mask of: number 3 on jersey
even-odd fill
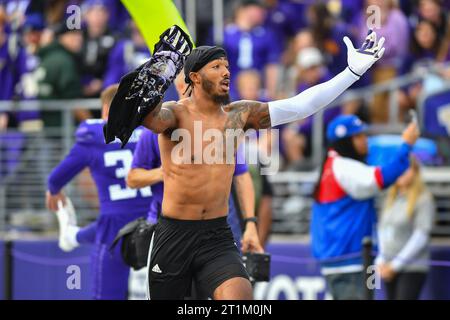
[[[111,151],[104,153],[104,162],[106,167],[110,167],[115,166],[120,162],[124,165],[116,169],[115,173],[116,179],[122,179],[125,183],[125,179],[130,169],[131,169],[132,159],[133,156],[131,150],[119,150],[115,151]],[[111,201],[130,199],[137,197],[138,189],[132,189],[128,187],[122,188],[121,184],[115,184],[110,186],[109,187],[109,193]],[[143,197],[148,197],[152,195],[150,187],[140,188],[139,191]]]

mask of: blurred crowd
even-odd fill
[[[379,23],[375,28],[379,37],[386,37],[386,52],[382,60],[354,85],[353,89],[387,81],[412,72],[428,74],[434,78],[407,85],[398,90],[398,102],[400,107],[399,122],[409,109],[416,107],[418,98],[423,91],[435,89],[450,79],[450,68],[429,68],[450,61],[449,1],[440,0],[337,0],[319,1],[297,0],[225,0],[225,25],[222,44],[227,51],[231,72],[231,99],[253,99],[265,101],[291,96],[329,79],[344,69],[347,64],[347,53],[342,38],[347,34],[357,47],[366,36],[369,26]],[[151,54],[142,36],[119,0],[0,0],[0,100],[96,98],[106,86],[118,82],[122,75],[149,59]],[[313,121],[312,117],[281,128],[281,151],[287,167],[300,163],[311,154],[311,140]],[[338,114],[355,114],[368,123],[387,123],[389,114],[387,94],[379,93],[368,103],[358,98],[325,112],[324,119],[326,124]],[[40,120],[44,126],[58,126],[60,119],[48,112],[38,112],[0,113],[0,130],[19,126],[24,122]],[[214,43],[210,11],[211,1],[197,1],[197,45]],[[79,110],[73,114],[76,121],[99,116],[95,111]]]

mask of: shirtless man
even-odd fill
[[[226,219],[230,189],[235,164],[223,163],[206,164],[201,153],[195,153],[194,142],[191,146],[192,157],[186,162],[175,161],[173,152],[178,143],[172,134],[181,129],[189,133],[192,141],[209,129],[220,130],[225,140],[236,130],[267,128],[301,119],[313,114],[330,103],[351,85],[383,55],[384,38],[377,41],[375,32],[370,32],[362,47],[356,50],[346,36],[344,40],[348,48],[348,67],[331,80],[311,88],[292,98],[266,103],[254,101],[238,101],[230,104],[229,97],[230,74],[225,50],[219,47],[198,47],[188,56],[184,66],[185,81],[190,85],[190,97],[176,102],[168,102],[154,106],[143,120],[143,125],[156,133],[162,133],[159,137],[164,182],[165,186],[162,207],[162,214],[151,240],[148,269],[150,299],[182,299],[193,277],[213,299],[252,299],[252,288]],[[244,241],[251,251],[260,249],[255,220],[248,219]],[[230,159],[228,148],[224,148],[223,159]],[[193,129],[201,122],[201,132]],[[236,151],[237,144],[233,144],[232,157]],[[203,141],[203,148],[212,143]]]

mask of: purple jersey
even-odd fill
[[[19,46],[17,48],[17,52],[12,52],[16,50],[11,50],[12,47],[14,47],[13,38],[11,38],[9,34],[6,34],[6,41],[0,45],[0,81],[1,85],[0,90],[0,100],[9,100],[13,98],[17,94],[16,87],[19,82],[21,77],[26,71],[25,67],[26,65],[26,53],[24,49]]]
[[[278,1],[276,5],[268,9],[268,12],[265,25],[273,30],[278,40],[278,43],[284,47],[288,38],[294,37],[299,30],[305,28],[307,23],[306,14],[307,5],[304,3],[299,3],[288,1]]]
[[[262,26],[257,27],[248,32],[243,32],[235,25],[233,24],[226,27],[224,33],[224,41],[223,46],[227,53],[227,57],[230,65],[230,70],[232,83],[231,92],[232,96],[236,96],[237,93],[234,82],[239,71],[251,69],[255,69],[262,73],[266,65],[279,62],[281,53],[281,42],[269,28]]]
[[[143,129],[143,132],[140,137],[133,155],[132,168],[142,168],[148,170],[161,167],[160,153],[158,141],[158,135],[147,129]],[[149,214],[149,220],[154,220],[160,211],[163,197],[163,183],[161,182],[151,186],[152,190],[153,200]],[[248,171],[247,165],[245,164],[244,153],[244,148],[239,148],[237,155],[237,162],[234,174],[235,176],[240,175]]]
[[[158,168],[161,166],[160,153],[158,141],[158,135],[149,130],[144,128],[142,133],[138,141],[134,152],[133,157],[131,168],[140,168],[148,170]],[[163,183],[161,182],[153,185],[151,187],[153,199],[154,202],[162,203],[163,195]]]
[[[74,177],[85,168],[89,168],[96,185],[99,197],[101,215],[128,213],[132,210],[137,213],[142,213],[142,216],[146,215],[151,202],[151,189],[148,187],[140,189],[132,189],[127,187],[125,179],[131,166],[134,149],[143,129],[139,128],[134,131],[128,144],[122,149],[120,147],[120,141],[117,140],[110,144],[105,144],[104,140],[103,131],[104,120],[96,119],[92,119],[81,123],[76,132],[76,142],[69,153],[61,163],[53,170],[48,179],[48,189],[53,194],[57,193]]]

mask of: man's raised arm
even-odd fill
[[[164,117],[169,113],[165,111],[165,106],[161,107],[161,102],[165,92],[174,80],[176,76],[182,69],[186,58],[190,53],[193,47],[188,35],[182,29],[177,26],[173,26],[168,29],[160,36],[160,40],[155,46],[152,56],[149,61],[145,63],[135,70],[127,74],[121,79],[118,90],[111,104],[108,117],[108,122],[104,127],[104,134],[106,143],[113,141],[117,136],[122,142],[122,147],[127,143],[134,129],[139,126],[150,113],[152,114],[150,123],[158,128],[165,127],[156,119]]]
[[[145,127],[151,130],[156,133],[165,133],[177,127],[177,121],[174,109],[178,103],[174,101],[168,101],[170,102],[161,103],[152,111],[145,117],[142,123]]]
[[[375,62],[381,58],[384,53],[384,37],[377,41],[377,37],[374,31],[370,30],[361,48],[355,49],[351,41],[348,37],[344,37],[343,41],[345,42],[348,52],[348,66],[340,73],[328,81],[312,87],[291,98],[264,103],[253,101],[239,101],[235,103],[235,107],[243,109],[247,112],[246,129],[251,127],[256,129],[276,126],[305,118],[317,112],[332,102],[363,75]]]

